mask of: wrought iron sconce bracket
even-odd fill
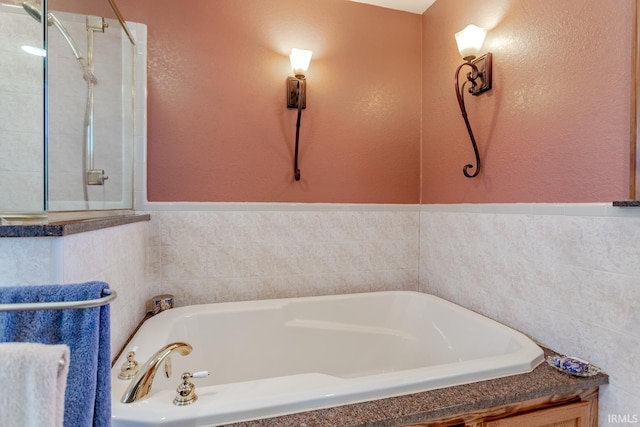
[[[297,109],[296,131],[294,155],[294,178],[296,181],[300,181],[301,175],[298,165],[299,149],[299,136],[301,121],[301,116],[302,110],[306,108],[306,80],[304,76],[287,77],[287,107],[290,108]]]
[[[303,77],[287,77],[287,108],[297,109],[299,101],[301,104],[301,109],[306,109],[306,79]]]
[[[458,102],[474,151],[476,162],[475,166],[471,164],[464,165],[463,174],[468,178],[474,178],[479,174],[481,167],[481,161],[477,145],[468,117],[464,101],[464,91],[467,84],[471,84],[467,92],[475,96],[492,89],[492,54],[488,53],[477,58],[470,56],[464,58],[465,62],[458,67],[455,74],[455,89]],[[469,66],[471,69],[466,76],[466,80],[460,87],[459,75],[463,67]],[[475,169],[470,173],[468,170]]]
[[[294,175],[295,181],[300,181],[301,175],[298,165],[299,140],[302,110],[306,108],[306,79],[305,75],[311,59],[312,51],[293,48],[290,55],[290,59],[294,77],[288,77],[286,86],[287,92],[287,108],[297,109],[296,133],[295,140],[294,165]]]
[[[467,74],[467,79],[472,85],[469,90],[469,93],[476,96],[492,88],[492,52],[471,60],[461,66],[469,64],[473,70]]]

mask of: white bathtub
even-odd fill
[[[192,426],[217,425],[352,403],[479,381],[532,371],[543,359],[543,351],[527,337],[503,325],[432,295],[414,292],[378,292],[345,295],[198,305],[166,311],[145,322],[135,335],[130,346],[138,346],[137,358],[141,365],[162,346],[177,340],[191,344],[194,349],[189,356],[172,355],[173,375],[168,380],[159,372],[147,399],[124,405],[120,400],[129,382],[117,379],[124,356],[119,359],[112,370],[112,427],[151,426]],[[172,404],[182,371],[211,371],[207,379],[194,379],[199,399],[189,406],[176,406]]]

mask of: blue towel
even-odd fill
[[[65,400],[64,427],[110,426],[111,417],[110,350],[110,309],[108,304],[100,307],[84,309],[49,310],[12,312],[0,313],[0,342],[35,342],[45,344],[68,344],[71,353]],[[15,303],[38,302],[77,301],[101,298],[103,289],[109,288],[105,282],[87,282],[89,283],[14,287],[0,287],[0,303],[4,304]]]

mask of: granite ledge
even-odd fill
[[[47,224],[19,225],[4,225],[0,226],[0,238],[9,237],[59,237],[113,227],[144,221],[150,221],[150,214],[134,215],[124,215],[81,220],[76,220],[56,222]]]
[[[227,427],[337,427],[397,427],[442,418],[553,395],[569,394],[601,386],[608,383],[608,375],[601,373],[589,378],[575,377],[558,371],[544,362],[530,373],[395,397],[276,417],[236,423],[226,424]],[[545,348],[545,355],[556,354]]]
[[[613,201],[613,206],[616,207],[640,207],[640,201],[638,200],[627,200],[625,201]]]

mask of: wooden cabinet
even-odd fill
[[[578,402],[580,403],[568,404],[551,408],[538,410],[520,415],[511,416],[493,421],[485,422],[480,425],[483,427],[591,427],[590,410],[591,406],[591,402]]]
[[[466,414],[462,414],[409,425],[404,427],[597,427],[597,421],[598,387],[566,395],[555,395],[486,409]]]

